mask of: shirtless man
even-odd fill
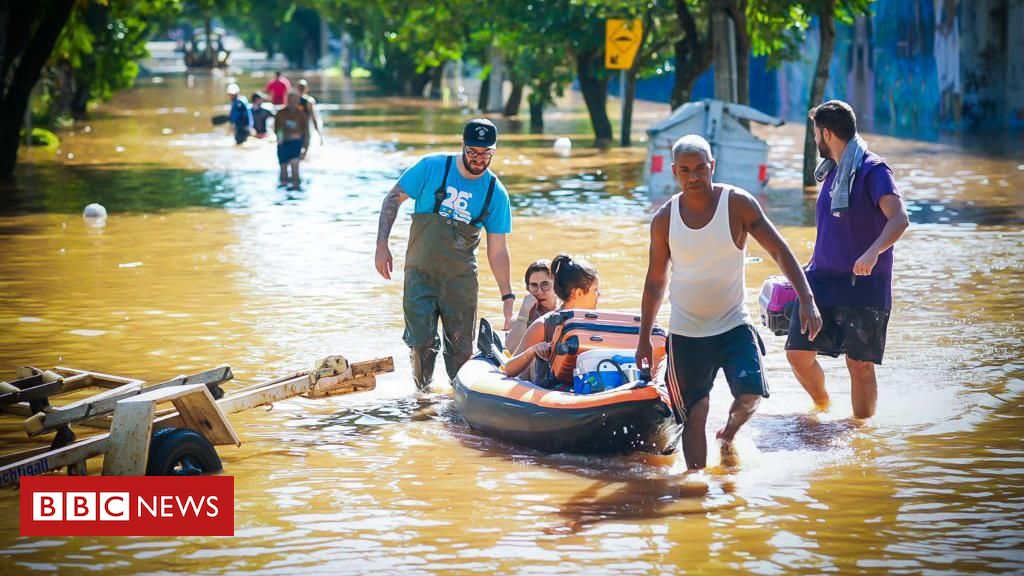
[[[300,187],[299,172],[299,165],[304,140],[308,133],[308,122],[305,114],[300,107],[300,95],[294,92],[288,94],[286,107],[277,112],[275,119],[275,129],[278,141],[277,152],[280,169],[280,185],[296,188]],[[291,173],[289,177],[289,168]]]

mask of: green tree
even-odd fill
[[[0,117],[0,177],[8,177],[13,174],[20,142],[19,135],[32,90],[38,81],[65,24],[70,17],[75,4],[74,0],[52,0],[31,2],[0,2],[0,24],[5,32],[0,39],[0,109],[4,110]]]
[[[670,99],[671,108],[675,109],[691,99],[693,83],[712,65],[712,38],[710,22],[710,3],[697,0],[674,0],[673,4],[680,33],[673,44],[675,77]]]
[[[809,97],[809,106],[815,106],[823,100],[825,87],[829,77],[829,70],[835,43],[835,21],[838,20],[845,24],[852,24],[856,16],[868,13],[872,0],[805,0],[803,4],[807,13],[819,18],[820,47],[814,76]],[[814,172],[818,156],[814,140],[813,121],[806,119],[804,150],[803,183],[805,188],[815,188]]]
[[[73,11],[61,34],[48,62],[51,78],[59,78],[62,82],[48,82],[43,91],[43,99],[60,104],[54,111],[61,114],[66,113],[65,104],[76,118],[86,115],[88,102],[95,100],[108,100],[116,91],[132,86],[139,71],[138,61],[148,56],[145,44],[150,31],[150,22],[162,18],[177,10],[178,6],[174,0],[150,0],[146,3],[127,0],[111,0],[107,2],[88,2]]]

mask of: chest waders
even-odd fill
[[[468,224],[438,213],[447,194],[447,179],[454,157],[448,155],[441,185],[434,193],[435,201],[432,213],[413,213],[406,256],[403,304],[405,327],[403,339],[410,348],[413,377],[418,389],[424,391],[430,388],[437,354],[441,349],[441,341],[437,332],[439,317],[442,324],[444,361],[449,378],[453,380],[458,370],[472,356],[478,295],[478,283],[476,254],[482,232],[477,226],[488,217],[496,179],[492,176],[481,213]]]

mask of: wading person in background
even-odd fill
[[[271,97],[272,104],[275,106],[281,106],[286,104],[287,96],[291,90],[291,82],[279,71],[275,71],[275,77],[266,85],[265,90]]]
[[[280,186],[289,186],[296,189],[300,187],[299,167],[301,156],[302,143],[308,131],[308,125],[305,115],[299,106],[300,96],[293,92],[288,95],[286,107],[278,111],[275,117],[275,131],[277,135],[277,154],[280,167]]]
[[[667,346],[667,383],[677,422],[683,425],[683,453],[689,469],[706,467],[707,449],[705,430],[709,409],[709,394],[718,371],[723,369],[734,399],[725,425],[717,434],[725,449],[756,409],[761,398],[769,395],[762,364],[763,344],[751,323],[744,301],[745,289],[745,246],[750,235],[772,256],[798,293],[802,304],[799,326],[813,340],[822,324],[813,297],[796,257],[749,193],[726,184],[712,184],[715,163],[709,143],[698,135],[686,135],[673,144],[673,173],[681,191],[664,204],[652,219],[649,264],[642,301],[640,339],[636,356],[637,366],[652,365],[651,331],[668,285],[671,308],[670,334]]]
[[[234,138],[237,145],[241,145],[248,139],[253,122],[252,111],[246,99],[240,94],[240,90],[237,84],[232,83],[228,85],[227,92],[230,97],[231,105],[229,116],[229,120],[234,130]]]
[[[265,138],[268,136],[267,123],[268,119],[274,117],[274,110],[266,101],[266,95],[260,92],[255,92],[252,96],[252,104],[253,126],[256,138]]]
[[[439,318],[443,326],[444,360],[450,380],[472,355],[478,296],[477,253],[482,228],[487,234],[487,258],[499,289],[498,294],[503,305],[504,329],[509,329],[515,297],[510,285],[510,258],[506,237],[511,231],[510,205],[506,189],[489,169],[496,147],[496,127],[487,119],[475,119],[466,124],[463,134],[463,149],[458,155],[437,154],[424,157],[406,171],[384,199],[379,219],[375,265],[382,278],[391,279],[393,260],[388,241],[400,204],[410,197],[415,203],[406,254],[403,305],[405,324],[404,341],[410,348],[413,375],[418,391],[428,391],[431,385],[436,356],[442,348],[437,332]]]
[[[322,148],[323,144],[323,138],[317,111],[315,98],[308,94],[308,82],[305,78],[299,80],[298,85],[298,92],[301,98],[300,102],[300,106],[307,117],[307,121],[316,131],[319,137],[319,143]],[[304,159],[308,151],[311,135],[307,126],[306,136],[303,142],[301,157]]]
[[[536,319],[557,308],[558,300],[554,290],[550,261],[543,258],[530,264],[526,270],[524,280],[528,293],[524,298],[517,317],[513,322],[506,338],[505,346],[508,351],[515,351],[529,327]]]
[[[867,150],[867,145],[857,133],[855,112],[846,102],[832,100],[812,108],[808,114],[814,123],[815,138],[822,161],[815,173],[817,180],[823,183],[816,205],[816,242],[806,274],[823,318],[823,329],[812,342],[792,323],[786,344],[787,358],[797,378],[819,408],[827,409],[831,400],[825,386],[825,375],[815,355],[822,354],[834,357],[845,354],[851,381],[851,397],[854,417],[864,419],[874,415],[877,401],[877,384],[874,365],[882,362],[892,301],[891,292],[894,244],[909,226],[909,220],[891,170],[879,156]]]

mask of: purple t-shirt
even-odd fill
[[[887,222],[886,217],[879,206],[880,199],[886,195],[900,195],[891,170],[880,157],[868,151],[853,181],[848,209],[834,216],[831,210],[831,190],[835,182],[836,169],[829,174],[823,184],[816,206],[817,233],[812,262],[806,273],[818,306],[869,307],[891,309],[891,285],[893,258],[893,247],[881,253],[870,276],[857,276],[855,286],[851,281],[854,263],[878,238]]]

